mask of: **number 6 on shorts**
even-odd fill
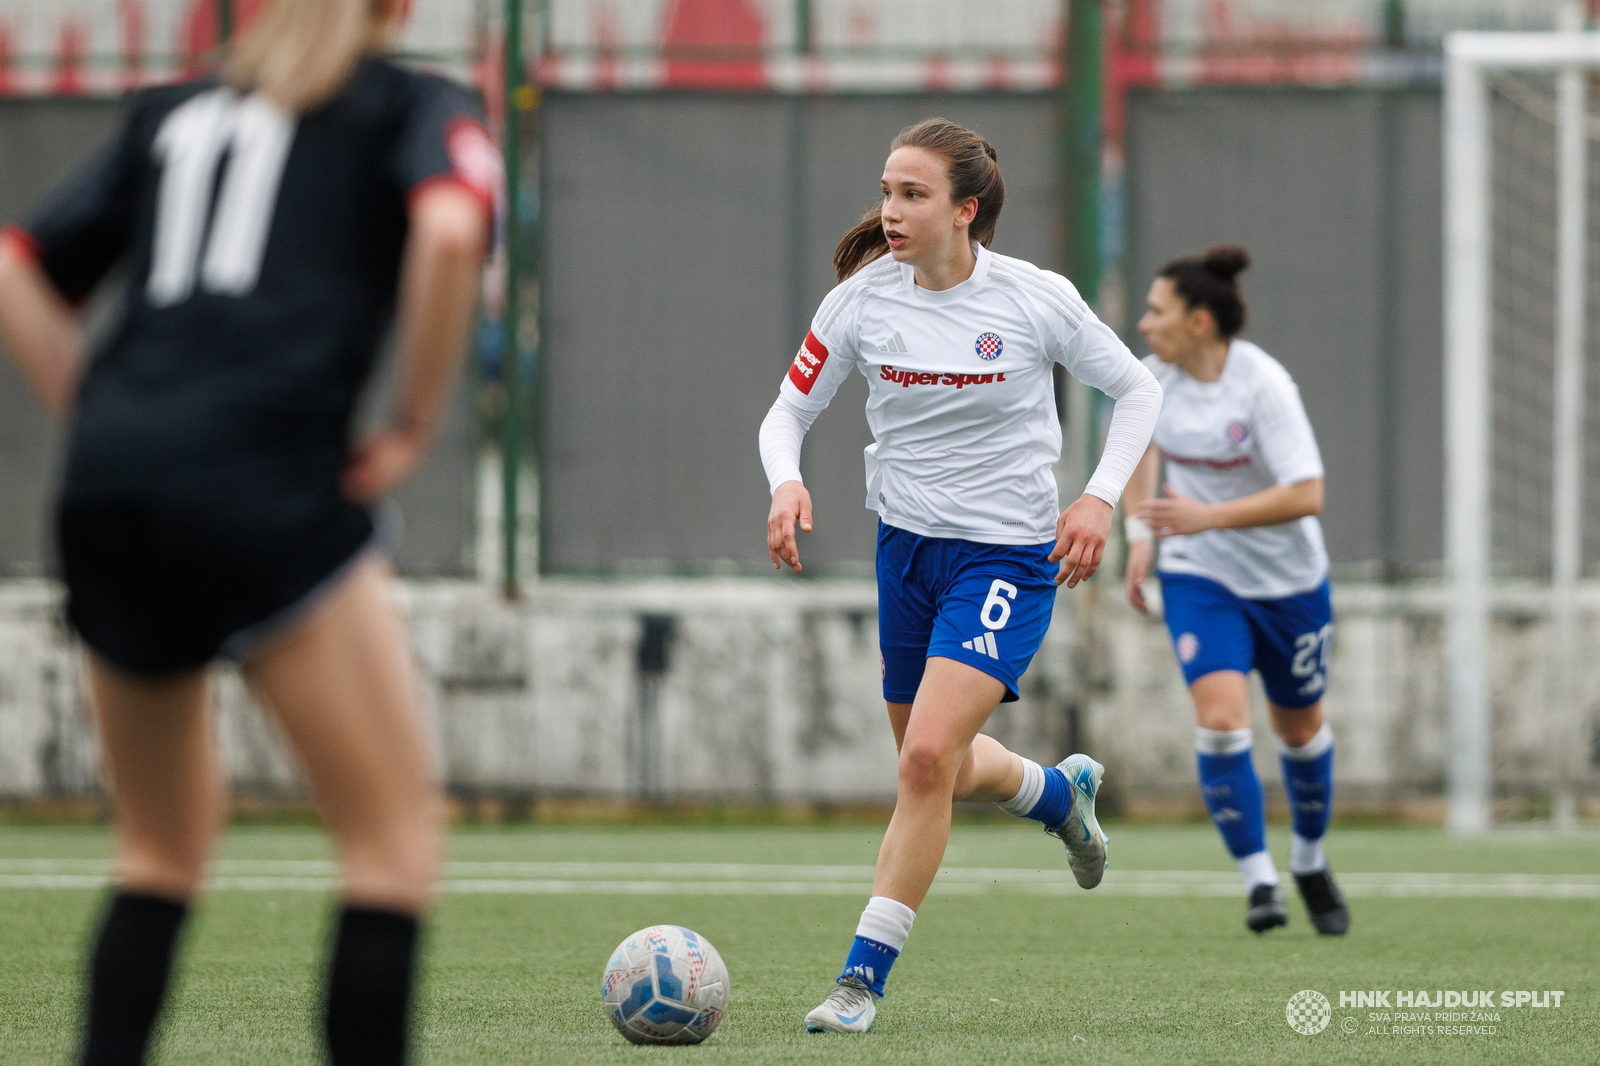
[[[999,630],[1005,627],[1011,615],[1011,606],[1007,598],[1014,600],[1018,591],[1017,587],[1001,579],[995,579],[983,604],[981,611],[981,620],[989,630]],[[991,617],[997,607],[1000,613],[997,620]]]

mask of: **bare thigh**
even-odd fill
[[[89,673],[104,760],[114,798],[118,880],[124,889],[182,900],[192,895],[199,885],[208,853],[219,831],[226,808],[221,773],[215,753],[208,712],[206,675],[203,669],[157,679],[129,674],[90,654]]]
[[[418,912],[426,905],[437,866],[442,801],[426,739],[405,631],[390,596],[388,566],[374,555],[361,560],[297,630],[249,664],[245,673],[254,689],[276,717],[309,774],[323,817],[334,837],[341,858],[344,896],[352,902]]]
[[[1000,742],[980,732],[973,737],[957,772],[953,788],[953,800],[976,799],[998,801],[1014,796],[1021,784],[1021,764]],[[887,702],[886,706],[898,753],[903,750],[906,732],[914,704]],[[936,686],[940,679],[953,673],[957,675],[982,673],[953,660],[937,657],[927,662]],[[978,682],[980,689],[987,688],[986,676],[967,679]]]

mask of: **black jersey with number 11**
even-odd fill
[[[58,535],[72,621],[94,649],[127,668],[149,672],[192,666],[232,651],[337,573],[373,536],[369,512],[340,494],[355,405],[393,316],[410,198],[433,181],[457,182],[495,206],[499,160],[472,95],[452,84],[369,56],[334,100],[302,116],[287,114],[267,100],[204,80],[135,94],[121,131],[101,155],[66,182],[15,234],[68,299],[82,298],[121,262],[127,291],[119,324],[85,371],[58,509]]]

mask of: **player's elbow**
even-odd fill
[[[412,221],[413,240],[423,254],[449,262],[478,262],[485,255],[488,227],[485,204],[465,189],[446,184],[426,190],[420,197],[413,210]]]
[[[7,289],[14,289],[22,284],[33,266],[33,261],[28,252],[7,234],[0,234],[0,285]]]
[[[1323,478],[1314,478],[1294,485],[1300,517],[1313,516],[1320,516],[1323,510],[1325,494]]]

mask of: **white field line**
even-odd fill
[[[870,890],[873,868],[866,866],[811,866],[787,864],[575,862],[459,862],[445,862],[438,891],[449,894],[796,895],[860,895]],[[1338,882],[1349,897],[1600,899],[1600,875],[1413,873],[1340,873]],[[324,860],[259,860],[227,859],[213,863],[208,889],[226,891],[328,891],[337,887],[336,865]],[[1230,872],[1190,870],[1111,870],[1096,892],[1103,895],[1158,897],[1231,897],[1241,893],[1238,876]],[[1012,868],[943,867],[932,890],[935,894],[970,895],[993,892],[1030,895],[1071,895],[1080,891],[1065,871]],[[112,864],[105,860],[0,859],[0,888],[68,889],[101,887],[111,882]]]

